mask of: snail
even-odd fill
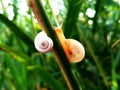
[[[59,40],[66,55],[69,61],[70,62],[74,62],[74,63],[82,61],[82,59],[83,59],[85,55],[85,51],[83,46],[79,41],[72,39],[66,39],[61,28],[62,27],[55,27],[55,32]],[[51,38],[47,36],[47,34],[43,31],[41,32],[36,36],[34,41],[35,47],[39,52],[46,53],[52,50],[53,46],[53,42]]]
[[[62,27],[55,27],[55,33],[56,33],[58,38],[60,42],[67,57],[69,61],[69,62],[73,62],[76,63],[82,61],[82,59],[83,59],[85,55],[85,51],[83,45],[79,42],[77,40],[71,39],[66,39],[61,28]]]
[[[38,51],[42,53],[46,53],[52,50],[53,46],[53,42],[51,38],[47,36],[47,34],[43,31],[39,33],[38,32],[37,36],[36,36],[34,41],[35,47]]]

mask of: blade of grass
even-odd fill
[[[32,9],[37,18],[38,21],[42,29],[47,33],[49,37],[51,37],[54,43],[54,46],[53,50],[55,55],[57,59],[58,64],[61,70],[66,82],[68,86],[69,90],[80,90],[80,88],[78,84],[75,79],[73,72],[72,72],[70,63],[67,61],[69,61],[65,54],[65,52],[63,50],[62,46],[61,46],[57,36],[53,29],[49,20],[42,5],[40,0],[27,0],[29,5]]]
[[[110,85],[109,84],[106,76],[104,70],[100,64],[98,58],[96,57],[90,44],[86,37],[85,37],[83,33],[80,29],[78,25],[76,25],[78,32],[85,43],[88,49],[88,50],[90,53],[99,71],[101,75],[106,86]]]
[[[32,50],[33,52],[36,51],[34,47],[34,45],[33,40],[24,33],[20,28],[6,17],[4,15],[0,14],[0,21],[2,21],[11,31],[25,43],[28,47],[31,53]]]
[[[4,15],[7,15],[7,12],[4,4],[2,0],[0,0],[2,7]]]
[[[19,51],[15,51],[15,50],[10,48],[10,47],[3,45],[0,44],[0,50],[1,50],[7,53],[13,58],[19,62],[26,65],[28,69],[32,71],[32,72],[36,72],[40,77],[43,81],[45,81],[48,85],[52,87],[53,90],[57,90],[55,89],[61,90],[65,90],[61,84],[59,84],[61,83],[56,80],[55,79],[46,69],[43,68],[45,67],[41,67],[41,66],[37,64],[37,65],[32,62],[33,61],[35,60],[33,60],[29,57],[22,53],[17,52]]]
[[[68,0],[68,3],[69,5],[66,17],[65,21],[63,25],[64,32],[67,39],[68,38],[72,36],[72,35],[75,31],[73,30],[76,30],[76,26],[75,26],[78,20],[78,18],[81,6],[82,6],[82,2],[85,0]],[[71,18],[72,18],[72,19],[71,20]]]
[[[74,30],[78,30],[77,31],[79,34],[80,38],[82,38],[84,42],[85,42],[90,53],[93,59],[96,64],[97,67],[100,72],[104,82],[107,87],[109,83],[108,84],[107,78],[104,71],[102,67],[99,63],[98,61],[99,61],[95,55],[90,44],[87,40],[83,33],[82,32],[77,24],[77,22],[80,10],[81,2],[77,0],[71,1],[73,0],[69,1],[69,7],[66,19],[65,21],[66,21],[64,24],[64,32],[69,35],[71,34],[70,29],[74,32]],[[73,23],[75,24],[70,24]],[[82,1],[84,0],[80,0]]]
[[[112,77],[112,85],[111,90],[119,90],[118,80],[116,70],[120,60],[120,49],[115,56],[115,58],[113,52],[111,52],[112,60],[111,64],[112,62],[112,71],[111,69]]]
[[[10,69],[10,72],[12,74],[12,77],[14,78],[13,81],[17,89],[17,90],[27,90],[27,87],[25,82],[25,79],[23,79],[23,75],[24,73],[21,73],[20,70],[18,70],[18,68],[21,68],[23,72],[27,68],[23,67],[23,65],[21,64],[18,65],[16,66],[15,63],[12,61],[12,58],[10,56],[8,56],[8,54],[6,54],[4,55],[4,60],[7,60],[5,62],[8,68]],[[23,68],[23,69],[22,69]]]

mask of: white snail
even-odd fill
[[[52,50],[53,46],[53,42],[51,38],[48,37],[44,31],[41,32],[36,35],[38,36],[36,36],[34,41],[35,47],[38,51],[42,53],[46,53]]]
[[[83,59],[85,55],[85,51],[83,45],[79,42],[77,40],[71,39],[65,39],[65,37],[62,31],[61,27],[57,27],[56,26],[55,31],[60,42],[67,57],[70,62],[76,62],[74,63],[82,61],[82,59]]]

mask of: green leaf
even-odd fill
[[[0,15],[0,21],[2,21],[14,34],[18,37],[28,46],[30,51],[36,51],[34,47],[34,45],[33,40],[24,33],[19,27],[7,18],[3,15],[1,13]]]
[[[59,84],[61,83],[56,80],[55,79],[46,69],[43,68],[45,67],[41,67],[38,65],[36,65],[31,61],[35,61],[33,60],[29,57],[22,53],[20,53],[17,51],[16,51],[13,49],[7,46],[1,45],[0,46],[0,50],[1,50],[7,53],[11,56],[16,60],[19,62],[24,64],[28,67],[33,67],[31,66],[35,67],[34,66],[36,67],[37,66],[37,68],[32,68],[32,72],[34,72],[38,74],[42,80],[46,82],[49,86],[51,86],[53,90],[57,90],[55,89],[61,90],[65,90],[61,84]]]
[[[8,54],[3,55],[6,57],[3,59],[6,60],[5,64],[6,62],[7,68],[9,68],[11,75],[12,75],[12,79],[13,79],[13,84],[15,84],[16,88],[17,88],[17,90],[27,90],[26,80],[28,78],[24,79],[24,76],[28,75],[26,73],[25,71],[26,71],[26,69],[25,66],[23,64],[15,64],[13,60],[10,56],[8,56]],[[19,68],[21,68],[19,69]],[[17,66],[16,66],[17,65]],[[21,70],[20,70],[21,69]]]

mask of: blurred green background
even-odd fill
[[[57,22],[60,25],[62,25],[66,38],[73,38],[79,41],[84,45],[86,53],[84,60],[81,63],[71,64],[74,72],[76,74],[77,80],[80,83],[82,90],[120,90],[119,84],[120,82],[120,23],[120,0],[41,0],[47,14],[54,28]],[[26,0],[0,0],[0,90],[54,90],[58,89],[59,90],[68,90],[65,82],[54,55],[52,52],[45,54],[39,53],[35,50],[33,42],[34,38],[41,29],[34,15],[28,6]]]

